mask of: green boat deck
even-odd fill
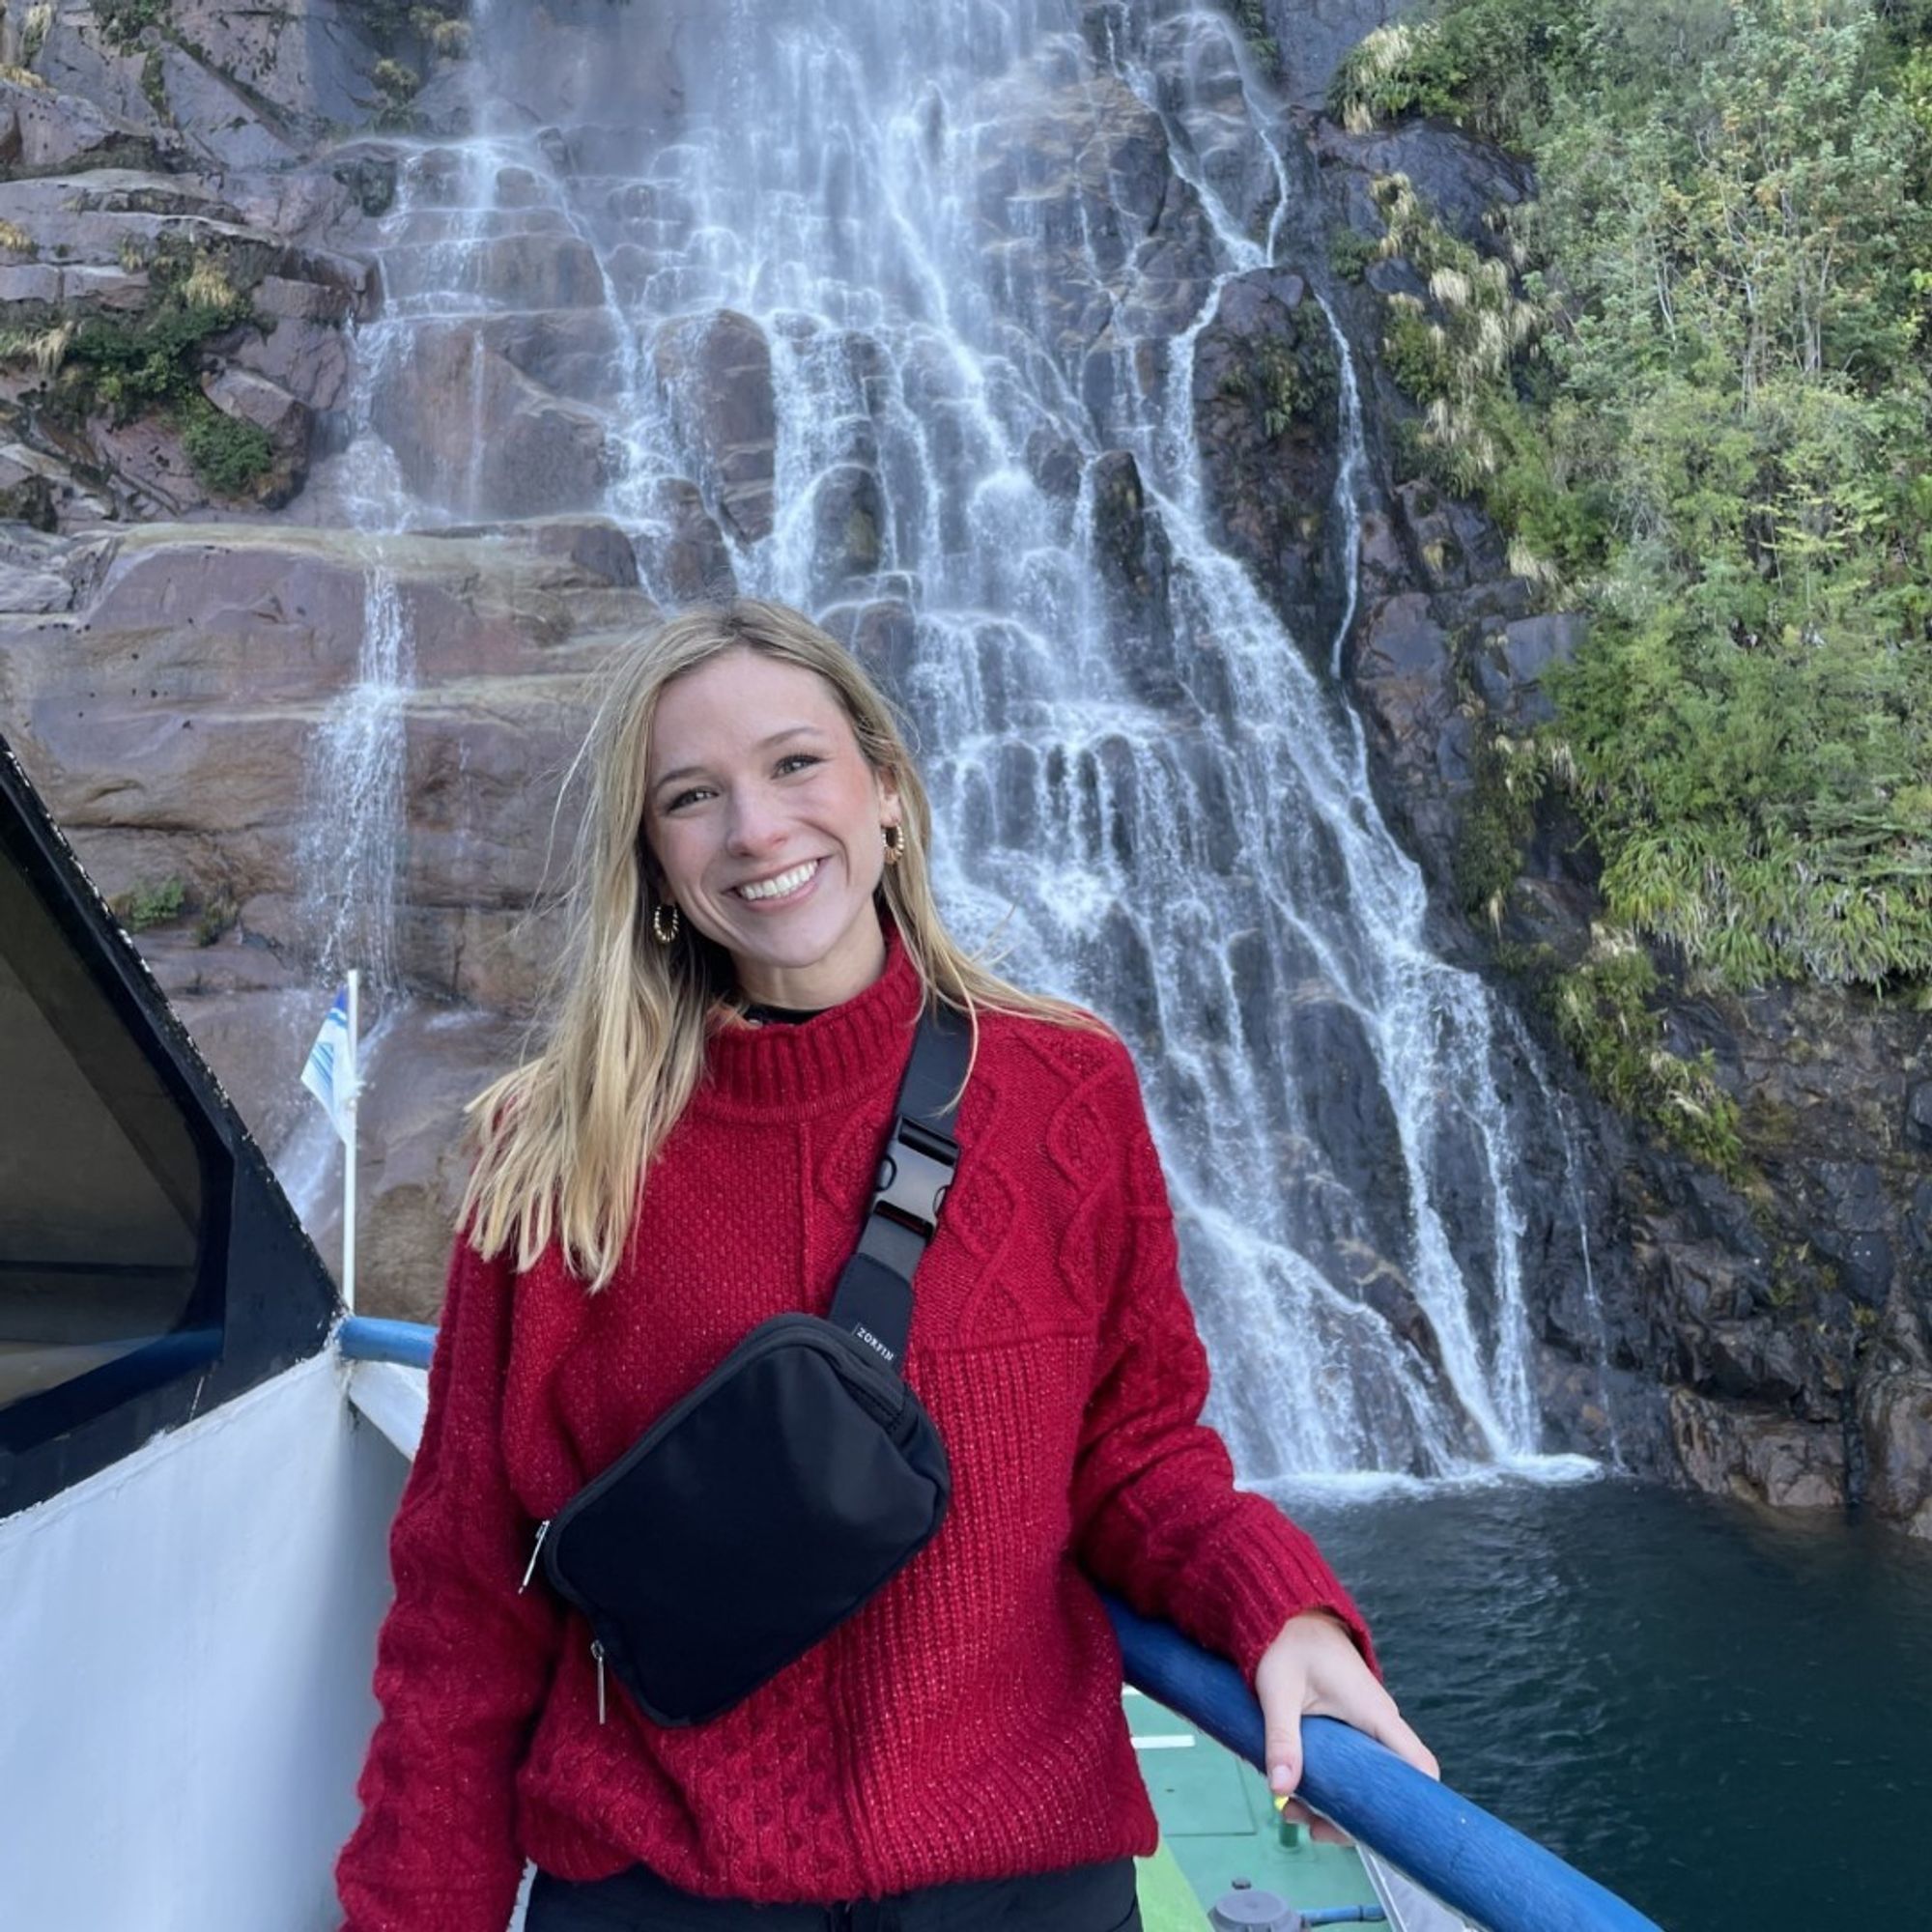
[[[1301,1913],[1345,1906],[1378,1907],[1378,1894],[1353,1848],[1315,1843],[1305,1827],[1279,1817],[1263,1776],[1168,1709],[1129,1689],[1125,1706],[1143,1775],[1160,1823],[1163,1842],[1154,1857],[1140,1862],[1140,1894],[1145,1932],[1204,1932],[1209,1908],[1240,1880],[1278,1895]]]

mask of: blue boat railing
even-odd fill
[[[1531,1839],[1400,1759],[1385,1747],[1335,1719],[1310,1716],[1302,1723],[1304,1770],[1297,1796],[1446,1905],[1490,1932],[1660,1932],[1652,1920]],[[1109,1596],[1105,1604],[1119,1637],[1126,1681],[1255,1766],[1262,1764],[1264,1734],[1260,1706],[1236,1667]],[[345,1358],[428,1367],[437,1331],[422,1324],[350,1316],[337,1327],[337,1348]]]
[[[386,1362],[425,1370],[429,1367],[437,1332],[433,1325],[378,1318],[351,1316],[341,1321],[334,1334],[338,1353],[346,1359]]]

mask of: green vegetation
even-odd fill
[[[1500,930],[1506,900],[1520,869],[1522,849],[1533,830],[1537,804],[1548,779],[1546,760],[1533,741],[1515,740],[1496,730],[1485,716],[1478,723],[1471,755],[1472,794],[1463,815],[1455,864],[1455,884],[1464,911],[1485,916],[1493,929]]]
[[[23,66],[29,69],[37,56],[54,20],[54,10],[52,0],[34,0],[34,4],[29,7],[24,19],[20,48],[20,59]]]
[[[240,909],[232,894],[223,887],[212,895],[200,909],[194,927],[197,943],[204,947],[213,945],[239,923]]]
[[[76,327],[71,322],[61,322],[40,328],[19,328],[0,331],[0,362],[15,364],[30,363],[43,376],[52,376],[60,369],[74,336]]]
[[[1662,1016],[1648,1004],[1658,989],[1658,974],[1648,952],[1629,935],[1599,927],[1585,960],[1548,981],[1547,994],[1558,1034],[1573,1052],[1592,1086],[1617,1106],[1652,1126],[1668,1142],[1736,1183],[1745,1179],[1748,1171],[1740,1135],[1738,1104],[1718,1084],[1709,1051],[1688,1061],[1665,1048]]]
[[[1289,313],[1287,332],[1256,335],[1241,342],[1238,359],[1231,361],[1219,380],[1218,390],[1223,397],[1249,403],[1268,440],[1280,438],[1297,425],[1320,428],[1331,422],[1340,385],[1340,369],[1333,343],[1312,303]]]
[[[441,59],[459,58],[468,51],[469,31],[468,19],[469,0],[350,0],[350,5],[377,48],[387,58],[400,60],[405,55]]]
[[[128,931],[137,931],[175,920],[183,914],[186,900],[185,885],[179,877],[172,876],[159,881],[136,885],[111,901],[111,908]]]
[[[185,403],[179,415],[183,445],[199,479],[215,494],[233,497],[244,496],[273,466],[273,448],[268,434],[254,423],[224,414],[201,397]]]
[[[391,54],[412,37],[422,43],[431,43],[452,27],[463,28],[469,0],[350,0],[349,10],[358,16],[366,32],[380,48]]]
[[[158,299],[139,316],[127,321],[94,317],[77,325],[64,354],[71,380],[71,402],[79,408],[99,407],[124,423],[151,410],[199,397],[199,351],[204,341],[247,318],[247,304],[215,270],[194,270],[179,280],[164,281]]]
[[[1269,32],[1264,0],[1229,0],[1229,8],[1257,61],[1264,72],[1271,74],[1279,71],[1280,51],[1277,41]]]
[[[1405,175],[1379,179],[1374,194],[1386,225],[1379,252],[1405,258],[1428,287],[1428,298],[1399,292],[1386,298],[1385,362],[1398,383],[1425,408],[1421,425],[1409,425],[1408,451],[1417,469],[1456,495],[1484,492],[1520,457],[1526,426],[1515,420],[1514,358],[1540,334],[1546,318],[1538,306],[1518,294],[1509,259],[1483,254],[1428,217]]]
[[[412,119],[412,101],[422,85],[422,78],[414,69],[392,57],[385,57],[377,61],[371,71],[371,78],[379,91],[380,104],[374,118],[376,127],[387,128],[408,128]]]
[[[132,50],[148,28],[167,25],[170,15],[170,0],[93,0],[92,11],[104,40],[118,51]]]
[[[1329,239],[1329,267],[1338,278],[1354,281],[1362,279],[1369,265],[1378,257],[1380,251],[1376,242],[1350,228],[1339,228],[1333,231]]]
[[[1270,440],[1286,434],[1295,423],[1325,424],[1331,420],[1339,386],[1339,370],[1332,345],[1324,328],[1309,325],[1312,303],[1295,312],[1296,332],[1293,340],[1278,336],[1263,336],[1254,343],[1250,366],[1264,433]]]
[[[222,887],[198,905],[181,876],[171,875],[160,880],[140,882],[110,900],[110,908],[130,933],[186,919],[198,946],[213,945],[240,921],[240,909],[232,894]]]
[[[1370,34],[1343,63],[1331,87],[1331,104],[1344,124],[1358,132],[1379,123],[1411,115],[1450,120],[1491,139],[1514,139],[1526,125],[1548,114],[1561,83],[1577,71],[1576,44],[1591,16],[1607,11],[1601,5],[1524,4],[1524,0],[1463,0],[1434,14],[1386,25]]]
[[[0,332],[0,363],[32,364],[48,383],[43,406],[53,417],[76,424],[95,412],[104,412],[119,425],[157,412],[174,421],[197,476],[213,492],[242,496],[273,467],[270,440],[258,426],[226,416],[206,399],[200,382],[204,344],[252,319],[250,300],[236,285],[246,258],[239,252],[227,263],[208,252],[164,245],[150,257],[126,259],[126,267],[147,269],[152,295],[148,307],[133,316],[48,320],[45,327]]]
[[[1544,680],[1558,715],[1536,734],[1541,769],[1565,788],[1604,861],[1602,892],[1610,924],[1672,944],[1691,968],[1739,988],[1786,976],[1932,998],[1932,389],[1924,327],[1932,284],[1932,6],[1920,0],[1449,0],[1430,18],[1372,35],[1337,79],[1336,107],[1356,127],[1396,114],[1435,114],[1504,142],[1535,162],[1541,200],[1497,220],[1480,247],[1444,232],[1400,176],[1379,185],[1384,252],[1407,260],[1429,294],[1387,298],[1388,367],[1421,408],[1404,451],[1413,470],[1483,501],[1511,540],[1511,568],[1590,619],[1588,642]],[[1663,1081],[1655,1097],[1719,1149],[1735,1122],[1653,1065],[1660,1048],[1634,1019],[1621,951],[1579,981],[1569,1029],[1616,1036],[1584,1056],[1615,1087]],[[1487,906],[1525,819],[1478,749],[1479,828],[1463,896]]]
[[[415,122],[414,99],[428,77],[429,67],[435,61],[461,58],[469,49],[469,27],[467,18],[469,0],[350,0],[351,6],[380,55],[369,74],[379,93],[374,124],[383,128],[409,130]]]

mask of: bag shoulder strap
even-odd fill
[[[930,1241],[960,1153],[952,1134],[953,1099],[964,1083],[970,1052],[970,1034],[964,1014],[930,1001],[922,1009],[909,1061],[895,1102],[895,1118],[857,1248],[841,1272],[828,1319],[868,1346],[891,1370],[900,1373],[913,1308],[913,1278]]]

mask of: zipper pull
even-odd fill
[[[542,1547],[550,1525],[550,1520],[545,1520],[539,1524],[528,1563],[518,1589],[518,1594],[524,1594],[532,1579]]]
[[[606,1720],[606,1698],[605,1655],[604,1647],[600,1639],[592,1638],[590,1649],[596,1664],[596,1675],[598,1721],[602,1726]]]

